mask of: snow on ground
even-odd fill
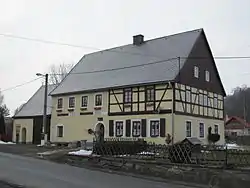
[[[78,150],[80,151],[75,151],[67,153],[70,155],[84,156],[90,156],[92,153],[92,151],[82,150]]]
[[[16,144],[12,142],[5,142],[0,140],[0,144]]]

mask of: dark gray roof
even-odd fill
[[[45,86],[41,86],[36,92],[22,107],[16,115],[14,115],[14,118],[23,117],[34,116],[38,116],[43,115],[44,98]],[[51,108],[52,104],[51,96],[48,96],[47,101],[47,106],[48,104],[47,111],[47,115],[49,115],[51,114],[52,106]],[[55,87],[55,85],[48,85],[48,95]]]
[[[177,57],[187,57],[190,53],[194,44],[201,33],[203,29],[198,29],[173,35],[145,41],[145,43],[139,46],[131,44],[90,54],[84,56],[65,78],[56,89],[50,93],[54,95],[66,93],[94,90],[137,84],[174,80],[177,75],[184,64],[185,60],[181,58],[180,68]],[[155,62],[161,62],[159,63],[153,63]],[[126,67],[128,68],[121,68]]]

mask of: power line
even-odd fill
[[[157,61],[155,61],[147,63],[136,65],[127,66],[116,68],[105,69],[93,71],[79,72],[71,73],[71,72],[68,74],[87,74],[96,73],[112,71],[127,69],[132,68],[138,67],[142,67],[150,65],[162,63],[166,63],[168,62],[176,59],[177,60],[179,58],[172,58],[163,60]],[[219,57],[214,57],[217,59],[221,59],[225,60],[230,59],[250,59],[250,56],[228,56],[222,57],[223,56]],[[209,59],[212,57],[182,57],[179,59]],[[53,75],[63,75],[61,74],[50,74]],[[178,63],[177,61],[176,63]]]
[[[97,73],[104,72],[113,71],[126,69],[138,67],[148,66],[149,65],[163,63],[177,59],[178,58],[173,58],[169,59],[158,61],[151,62],[143,64],[128,66],[121,67],[117,68],[105,69],[93,71],[80,72],[70,73],[68,74],[84,74]],[[63,75],[61,74],[51,74],[54,75]]]
[[[60,42],[46,40],[35,38],[24,37],[22,36],[8,34],[0,33],[0,36],[11,38],[20,39],[30,41],[45,43],[47,44],[51,44],[65,46],[77,48],[88,49],[102,51],[106,51],[119,53],[135,55],[143,56],[147,56],[151,57],[160,58],[152,55],[143,54],[139,53],[129,52],[116,50],[113,48],[103,50],[103,49],[98,48],[89,46],[85,46],[72,44]],[[116,47],[114,48],[118,48],[120,47]],[[120,48],[122,47],[121,45]]]
[[[40,39],[36,38],[23,37],[23,36],[8,34],[0,33],[0,36],[11,38],[20,39],[30,41],[45,43],[50,44],[66,46],[71,47],[78,48],[95,50],[102,51],[106,51],[120,53],[134,55],[145,56],[157,58],[161,58],[162,59],[163,57],[156,56],[147,54],[143,54],[139,53],[116,50],[118,48],[122,48],[123,46],[107,49],[103,49],[105,50],[96,47],[86,46],[73,44],[60,42],[53,41]],[[250,59],[250,56],[218,56],[216,57],[215,55],[214,59]],[[211,58],[209,57],[189,57],[188,58],[193,59],[202,59]],[[188,57],[181,57],[183,59],[187,58]]]
[[[35,81],[39,79],[41,79],[41,77],[34,79],[24,83],[17,85],[13,87],[8,88],[3,90],[0,90],[1,92],[5,92],[6,91],[15,89],[22,86],[26,85]]]

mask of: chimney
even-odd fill
[[[144,43],[144,36],[141,34],[133,36],[133,44],[138,46]]]

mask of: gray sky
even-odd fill
[[[145,35],[145,40],[194,29],[204,28],[207,37],[214,56],[250,56],[250,13],[249,9],[250,5],[250,0],[211,0],[207,1],[195,0],[83,0],[0,0],[0,34],[9,34],[32,38],[61,42],[84,46],[89,46],[103,49],[117,46],[127,44],[132,42],[132,36],[139,33]],[[0,89],[4,90],[31,80],[36,78],[35,74],[39,72],[43,73],[47,72],[52,64],[69,63],[77,63],[80,58],[85,54],[96,50],[85,48],[77,48],[29,41],[4,37],[0,35]],[[239,85],[248,84],[248,79],[250,79],[250,60],[236,59],[238,60],[216,60],[217,65],[226,91],[229,92],[235,87]],[[3,92],[5,98],[5,102],[13,113],[16,107],[27,101],[42,84],[41,80],[39,80],[21,87]]]

